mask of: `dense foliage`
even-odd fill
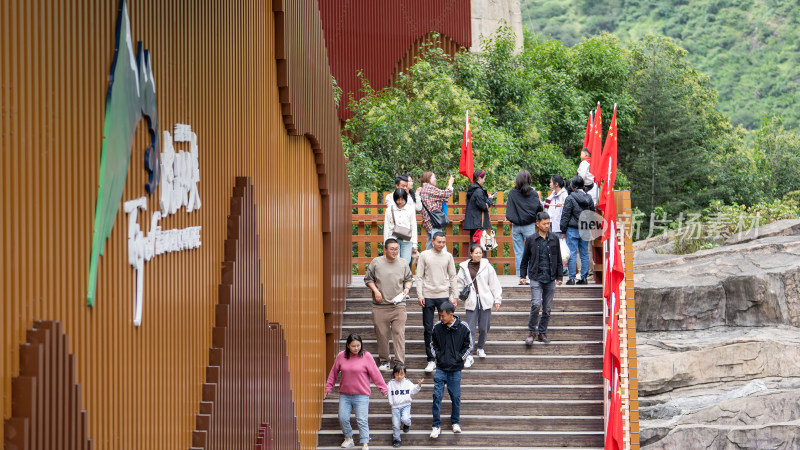
[[[346,124],[343,135],[352,192],[389,189],[396,173],[406,172],[418,176],[422,171],[433,170],[441,179],[449,172],[457,173],[466,110],[470,111],[475,167],[489,171],[487,182],[490,190],[509,190],[519,169],[529,169],[539,189],[546,189],[551,174],[573,175],[576,169],[587,116],[598,100],[607,101],[610,108],[615,98],[629,105],[631,99],[617,88],[626,78],[627,66],[620,42],[610,34],[595,38],[574,49],[568,49],[556,41],[543,41],[528,37],[525,52],[514,52],[514,37],[509,28],[505,27],[483,41],[481,53],[460,53],[453,59],[431,45],[424,51],[422,59],[397,79],[394,86],[375,92],[364,78],[362,90],[367,94],[359,101],[348,103],[354,115]],[[632,123],[623,113],[619,125],[623,129]],[[597,70],[586,70],[597,61],[603,61],[605,65]],[[456,187],[464,189],[467,178],[457,177]],[[619,183],[626,183],[623,175]]]
[[[689,52],[688,59],[692,66],[712,76],[710,82],[720,97],[719,110],[731,117],[732,124],[742,124],[749,129],[757,129],[761,120],[780,111],[787,127],[796,128],[800,125],[800,109],[795,106],[800,90],[800,11],[796,2],[741,0],[671,0],[658,2],[611,0],[602,3],[585,0],[522,0],[523,23],[534,33],[556,38],[569,47],[580,44],[583,39],[608,31],[624,39],[639,40],[649,33],[669,36]]]
[[[623,45],[613,34],[602,33],[568,47],[559,41],[526,34],[524,50],[515,52],[511,30],[504,28],[484,41],[481,53],[460,53],[453,59],[432,45],[424,49],[422,58],[396,81],[394,86],[375,92],[363,78],[364,98],[348,105],[354,114],[342,132],[352,192],[390,189],[396,173],[408,173],[418,178],[423,171],[433,170],[441,180],[457,172],[466,110],[470,111],[475,167],[489,171],[488,189],[509,191],[519,169],[529,169],[538,188],[546,191],[550,175],[557,173],[567,176],[574,175],[589,111],[601,101],[605,135],[614,103],[618,103],[619,167],[617,189],[631,189],[633,206],[646,217],[666,215],[665,224],[676,220],[681,214],[709,212],[709,205],[742,205],[746,208],[779,200],[787,193],[800,189],[800,134],[785,127],[785,120],[778,116],[764,119],[756,132],[732,126],[726,115],[718,111],[717,94],[708,76],[694,68],[685,49],[669,37],[650,35]],[[466,178],[457,176],[456,190],[465,190]]]

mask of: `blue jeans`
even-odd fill
[[[397,239],[399,246],[399,257],[403,259],[410,264],[411,261],[412,249],[413,245],[411,241],[406,241],[399,239]]]
[[[429,231],[427,231],[427,237],[426,250],[432,249],[433,247],[432,241],[433,239],[433,235],[437,232],[441,232],[442,230],[438,228],[433,228]]]
[[[441,402],[444,392],[444,386],[446,383],[452,406],[451,415],[451,424],[460,424],[460,403],[461,381],[461,371],[446,372],[438,368],[434,375],[434,382],[432,412],[433,416],[432,427],[441,427],[441,420],[440,416],[441,410]]]
[[[515,258],[516,268],[516,274],[519,279],[521,276],[521,270],[520,266],[524,249],[525,240],[536,232],[535,223],[534,224],[524,225],[520,225],[512,224],[512,241]]]
[[[583,240],[578,229],[570,227],[571,228],[567,228],[566,237],[566,242],[570,252],[568,267],[569,279],[575,279],[576,275],[577,255],[578,251],[580,252],[581,264],[581,279],[586,279],[590,267],[588,249],[588,241]]]
[[[369,399],[369,395],[347,394],[340,393],[339,406],[339,420],[344,436],[348,438],[353,436],[353,431],[350,422],[350,417],[351,411],[355,411],[356,421],[360,435],[360,443],[364,444],[369,442],[369,432],[368,419]]]
[[[402,425],[411,425],[411,416],[410,412],[411,408],[411,404],[405,406],[397,408],[392,408],[392,417],[393,439],[397,441],[401,441],[401,433]]]
[[[543,334],[547,332],[556,284],[555,280],[545,284],[535,280],[530,280],[531,296],[531,307],[528,326],[529,332]],[[541,307],[542,313],[541,320],[539,320],[539,311]]]

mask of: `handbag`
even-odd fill
[[[394,206],[391,210],[393,220],[394,222],[394,226],[393,235],[405,241],[410,241],[412,236],[412,231],[410,227],[401,226],[397,224],[394,212]]]
[[[433,228],[443,229],[446,228],[450,221],[449,219],[442,209],[431,212],[422,200],[422,205],[428,214]]]
[[[468,298],[473,284],[473,280],[467,280],[469,282],[461,290],[459,293],[459,299],[462,301],[466,301]],[[485,269],[488,265],[482,268],[476,273],[476,277]],[[465,280],[466,278],[468,269],[464,271],[465,275]]]

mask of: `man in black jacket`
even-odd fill
[[[517,277],[521,276],[520,266],[525,240],[536,232],[535,225],[537,213],[543,210],[538,194],[531,186],[531,174],[526,170],[521,170],[518,174],[515,181],[515,188],[510,191],[507,200],[506,217],[512,224],[511,230],[512,234],[512,243],[515,259]],[[526,284],[527,280],[521,277],[521,284]]]
[[[525,341],[526,345],[531,346],[538,337],[539,342],[550,343],[546,334],[556,285],[561,285],[563,274],[563,266],[558,236],[550,231],[550,216],[545,212],[540,212],[537,216],[536,228],[537,232],[526,240],[521,262],[521,278],[528,277],[530,280],[531,292],[531,307],[528,324],[529,334]],[[539,311],[541,307],[542,313],[541,320],[539,320]]]
[[[431,438],[438,438],[441,430],[441,403],[445,384],[452,402],[451,419],[453,433],[461,433],[460,418],[461,371],[465,366],[465,362],[471,362],[472,340],[469,326],[454,315],[455,307],[451,302],[445,302],[440,306],[439,315],[440,321],[435,324],[432,332],[431,347],[436,360],[437,369],[434,378],[434,382],[432,412],[433,416]]]
[[[565,239],[570,252],[568,267],[569,273],[569,279],[566,284],[568,285],[581,284],[587,284],[587,278],[590,266],[588,250],[588,241],[582,239],[579,231],[579,227],[581,222],[581,214],[587,210],[595,211],[594,203],[590,195],[583,191],[584,184],[583,179],[579,175],[575,175],[572,180],[573,191],[566,200],[564,206],[560,223],[562,235]],[[578,251],[580,252],[581,264],[581,279],[576,283],[575,279],[576,273],[577,255]]]
[[[489,208],[494,205],[494,198],[496,193],[489,194],[483,187],[487,175],[485,171],[481,170],[475,170],[473,178],[473,183],[468,186],[466,199],[465,216],[463,223],[463,230],[468,233],[471,242],[476,242],[474,236],[477,230],[487,230],[491,228]]]

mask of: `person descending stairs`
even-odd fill
[[[482,449],[519,448],[602,448],[604,435],[602,361],[603,355],[603,310],[602,287],[598,285],[562,286],[556,288],[548,332],[550,343],[536,342],[529,347],[525,343],[531,301],[530,286],[519,286],[517,277],[500,276],[503,287],[503,303],[500,311],[494,312],[484,357],[475,355],[473,366],[463,370],[461,385],[461,433],[453,433],[449,424],[450,404],[447,394],[442,401],[442,430],[438,438],[431,439],[433,373],[424,372],[427,362],[424,348],[421,308],[414,302],[408,302],[405,341],[407,376],[414,381],[424,378],[421,392],[415,395],[410,428],[402,436],[402,448],[478,448]],[[378,351],[370,311],[372,300],[360,277],[354,276],[352,286],[348,287],[342,330],[343,339],[354,331],[362,336],[365,349],[375,355]],[[389,403],[377,388],[372,387],[369,411],[370,449],[392,448],[392,418]],[[338,418],[338,390],[324,400],[318,449],[338,449],[343,438]],[[464,316],[463,304],[458,304],[456,316]],[[340,349],[344,349],[344,340],[340,340]],[[387,382],[392,373],[384,373]],[[351,421],[356,431],[354,416]]]

